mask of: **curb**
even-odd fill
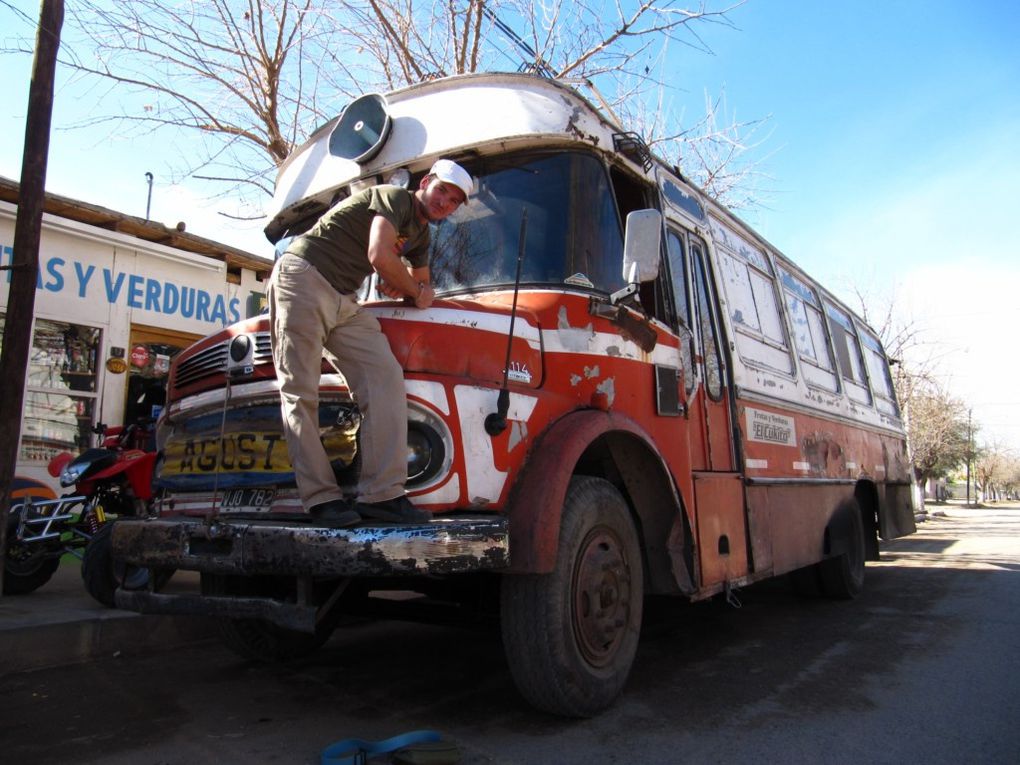
[[[97,603],[87,594],[81,581],[79,563],[75,560],[63,561],[51,580],[34,592],[24,595],[0,597],[0,676],[21,672],[86,662],[97,659],[156,652],[212,639],[215,635],[215,622],[204,617],[183,615],[150,615],[108,608]],[[192,572],[178,572],[168,585],[167,590],[189,590],[198,588],[198,576]]]
[[[3,646],[0,656],[0,677],[9,674],[87,662],[97,659],[156,652],[212,639],[214,635],[213,626],[208,620],[198,617],[152,616],[112,611],[109,616],[94,619],[41,625],[0,631],[0,642]]]

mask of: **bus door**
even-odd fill
[[[727,369],[722,347],[715,297],[707,267],[705,246],[701,239],[689,233],[670,229],[667,239],[672,282],[684,346],[682,351],[695,507],[695,516],[702,586],[715,584],[746,575],[748,562],[742,479],[734,470],[735,459],[732,438]]]

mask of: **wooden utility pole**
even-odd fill
[[[39,252],[56,64],[64,12],[64,0],[42,0],[27,112],[19,199],[14,238],[12,271],[0,362],[0,381],[4,381],[4,393],[0,400],[0,520],[0,594],[2,589],[6,549],[7,521],[11,499],[11,490],[19,446],[26,371],[28,364],[39,258]]]

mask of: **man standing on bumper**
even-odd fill
[[[305,234],[295,239],[275,265],[267,287],[273,355],[280,387],[284,432],[304,508],[319,520],[337,526],[353,525],[365,518],[387,522],[423,522],[432,514],[415,507],[405,496],[407,425],[406,397],[402,369],[394,357],[375,317],[361,309],[354,293],[374,270],[381,279],[380,291],[393,298],[409,296],[418,308],[430,307],[435,295],[429,281],[428,250],[430,235],[428,223],[442,221],[465,202],[474,184],[469,174],[456,163],[443,159],[437,161],[414,192],[395,186],[376,186],[355,194],[334,206]],[[318,394],[323,349],[331,351],[351,389],[363,417],[360,433],[361,464],[357,503],[352,510],[342,495],[319,435]]]

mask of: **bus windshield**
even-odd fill
[[[505,155],[470,166],[477,179],[476,194],[450,218],[432,229],[431,278],[439,293],[468,292],[514,285],[523,215],[527,213],[525,245],[521,271],[521,284],[531,286],[556,286],[608,292],[623,288],[622,267],[623,233],[606,169],[595,156],[576,152],[561,152],[554,154]]]

